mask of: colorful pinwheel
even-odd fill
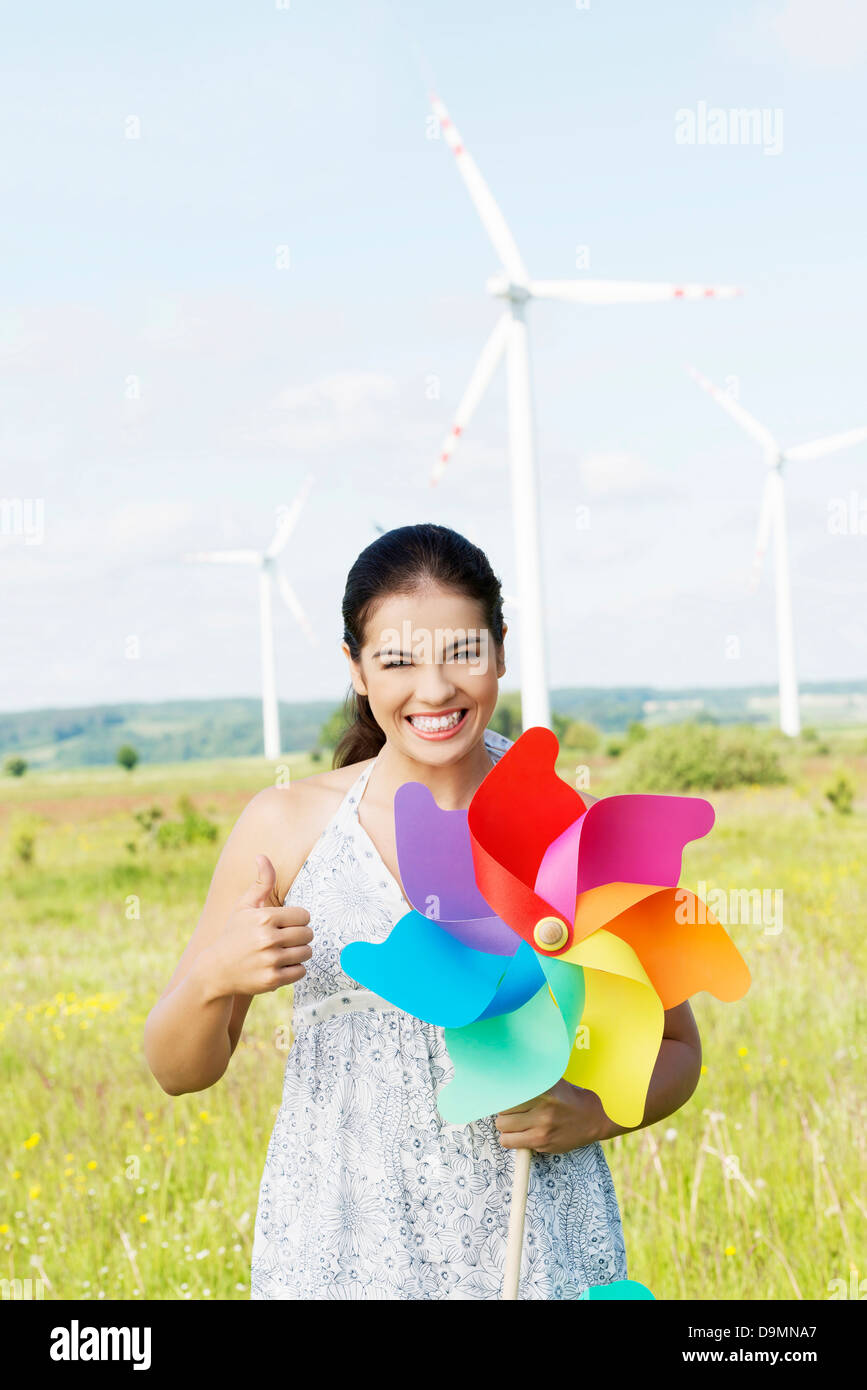
[[[598,1093],[606,1115],[624,1128],[640,1125],[662,1037],[664,1013],[703,988],[725,1001],[741,998],[750,985],[748,969],[724,929],[692,893],[678,887],[684,844],[707,833],[715,820],[712,806],[701,798],[637,794],[606,797],[590,806],[554,772],[560,745],[551,730],[536,726],[525,731],[479,785],[468,810],[442,811],[424,784],[407,782],[394,795],[396,842],[401,877],[411,907],[382,943],[351,942],[340,954],[345,973],[407,1013],[442,1027],[455,1076],[437,1099],[444,1120],[461,1125],[510,1108],[553,1087],[560,1078]],[[529,1174],[529,1151],[515,1150],[524,1182]]]

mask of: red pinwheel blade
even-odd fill
[[[548,846],[587,810],[582,798],[557,775],[555,766],[560,744],[552,731],[536,725],[525,731],[489,772],[475,794],[468,809],[468,821],[477,883],[487,903],[504,920],[530,944],[534,946],[534,927],[542,917],[561,914],[532,889]],[[573,924],[571,918],[565,922],[569,939],[562,944],[565,951],[572,944]]]

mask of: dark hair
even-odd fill
[[[380,601],[392,594],[410,594],[430,581],[479,601],[485,614],[485,623],[497,647],[503,642],[503,621],[501,584],[483,551],[458,532],[433,522],[395,528],[381,535],[361,552],[348,573],[342,605],[344,637],[354,661],[359,661],[367,621]],[[347,725],[334,750],[332,766],[336,768],[365,760],[376,755],[387,740],[384,732],[375,719],[366,696],[357,694],[351,684],[344,709]]]

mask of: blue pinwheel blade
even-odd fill
[[[440,1026],[460,1028],[477,1019],[491,1001],[513,958],[475,950],[464,945],[433,920],[414,910],[400,918],[382,943],[351,942],[340,953],[341,968],[357,983],[379,995],[400,1009],[423,1020]]]
[[[535,951],[522,941],[518,950],[509,963],[507,971],[487,1008],[479,1016],[480,1020],[491,1018],[519,1009],[532,998],[545,983],[545,975],[540,965]]]

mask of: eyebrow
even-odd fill
[[[412,653],[406,653],[401,649],[390,648],[386,647],[377,651],[372,654],[373,658],[384,656],[399,656],[403,657],[407,656],[411,657]],[[478,646],[478,637],[469,638],[465,636],[450,644],[448,650],[453,651],[461,646],[473,644]]]

